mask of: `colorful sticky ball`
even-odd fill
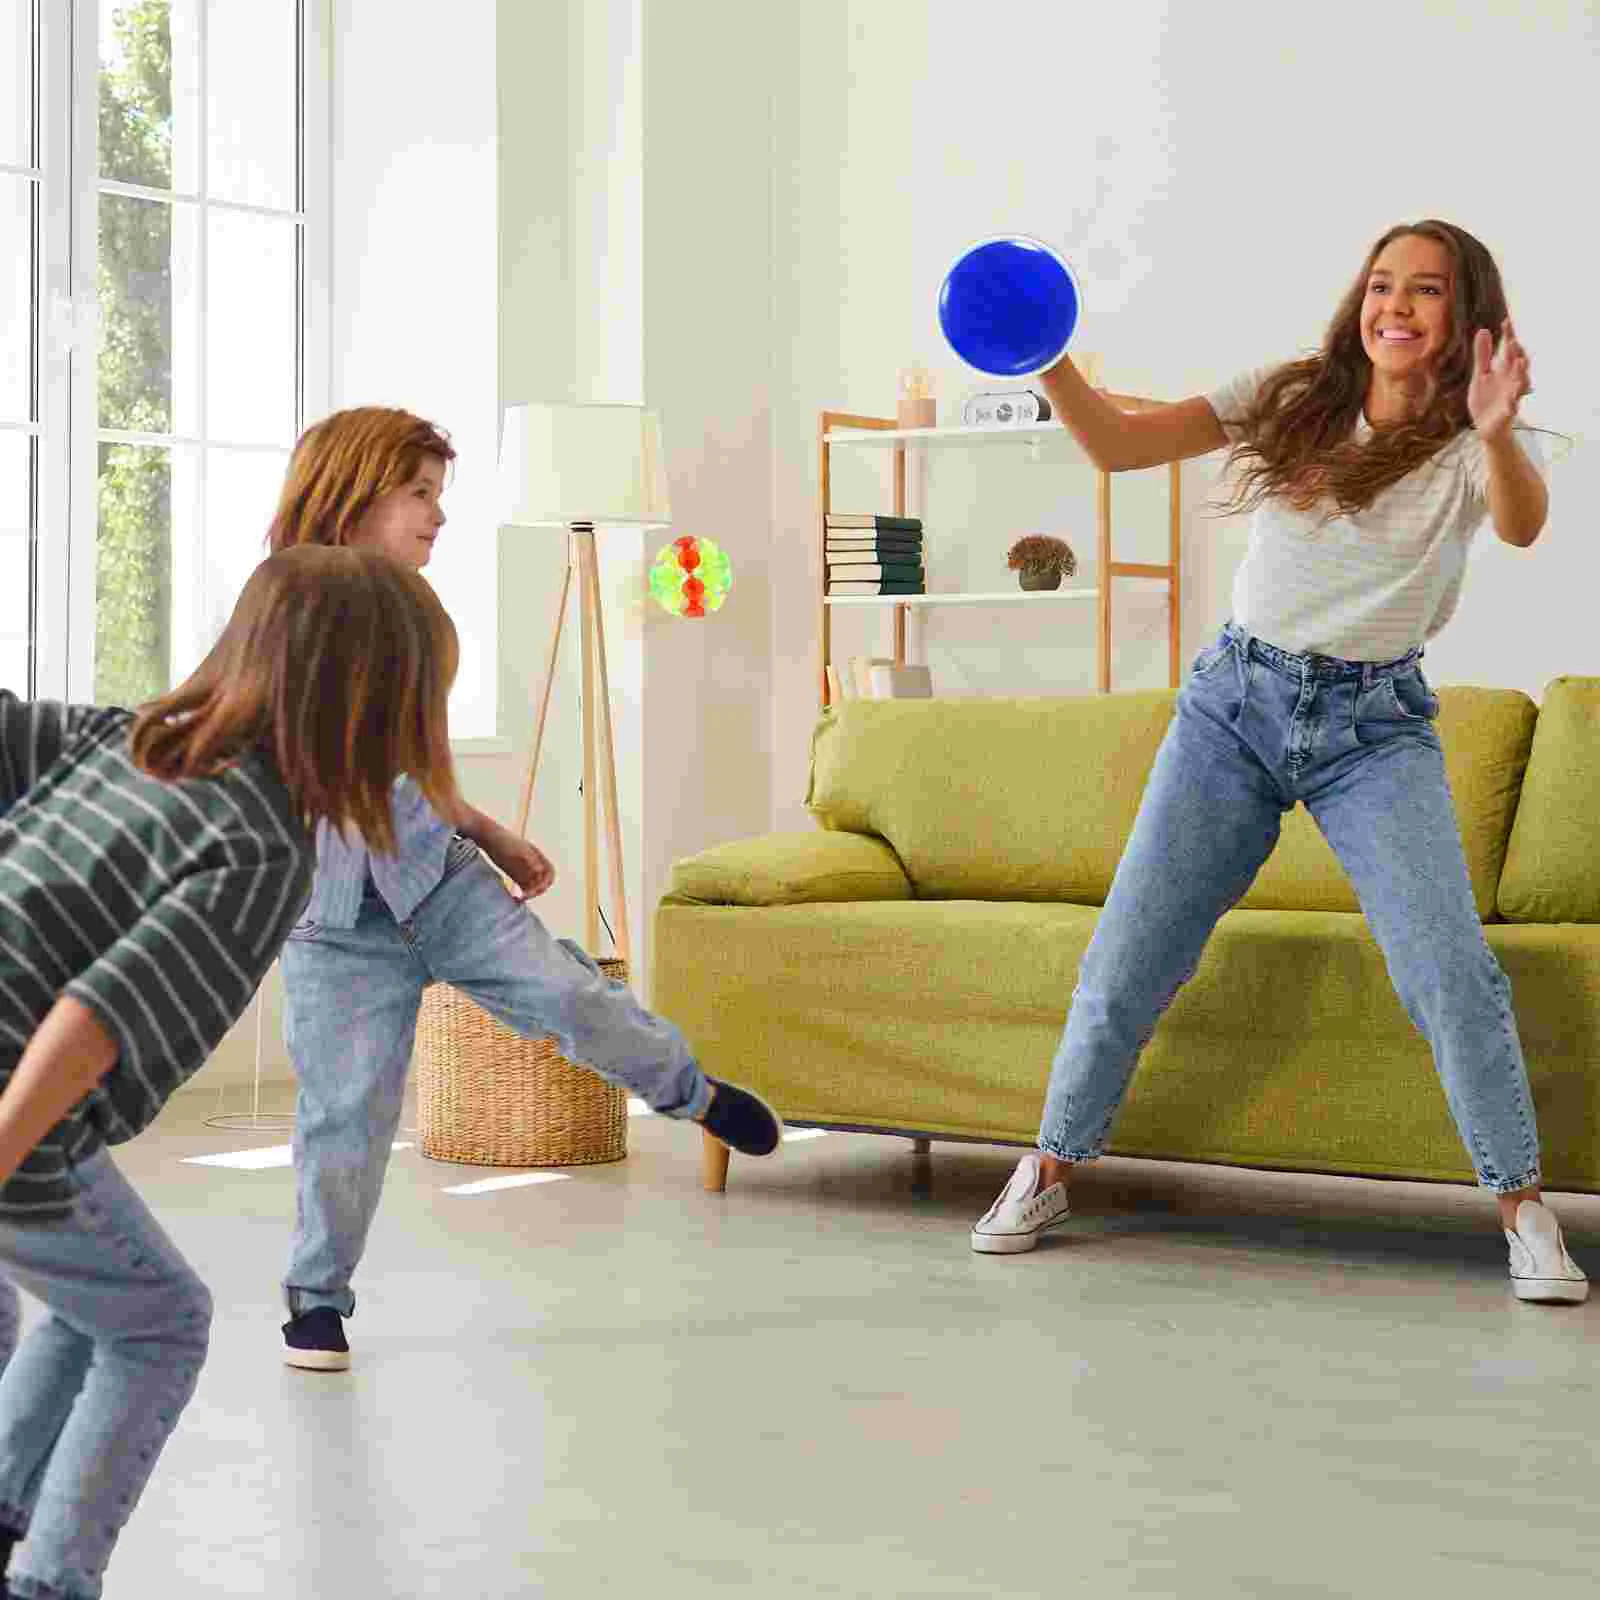
[[[681,536],[658,552],[650,573],[650,591],[663,608],[674,615],[686,617],[704,617],[708,611],[720,608],[731,587],[731,566],[725,552],[711,540],[694,536]]]

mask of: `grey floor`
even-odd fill
[[[595,1595],[627,1585],[651,1596],[1261,1596],[1591,1596],[1596,1592],[1600,1301],[1564,1311],[1513,1302],[1489,1199],[1470,1190],[1106,1161],[1082,1176],[1075,1221],[1030,1257],[975,1257],[966,1232],[1009,1174],[1016,1151],[940,1144],[920,1163],[905,1140],[836,1134],[789,1144],[769,1162],[736,1161],[725,1197],[699,1190],[697,1129],[635,1117],[628,1160],[538,1186],[464,1197],[443,1189],[487,1174],[396,1153],[349,1330],[357,1364],[349,1375],[305,1375],[280,1364],[276,1294],[292,1207],[292,1173],[185,1166],[183,1157],[284,1141],[206,1128],[210,1097],[185,1093],[120,1160],[215,1292],[218,1310],[208,1368],[112,1561],[108,1598]],[[1574,1255],[1600,1270],[1600,1198],[1559,1202]]]

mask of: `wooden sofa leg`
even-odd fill
[[[702,1130],[702,1188],[709,1192],[725,1192],[731,1151],[729,1147],[706,1130]]]
[[[926,1138],[913,1138],[912,1143],[914,1156],[928,1156],[931,1152],[931,1140]]]

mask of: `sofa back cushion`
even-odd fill
[[[1436,723],[1479,918],[1488,921],[1494,913],[1498,886],[1538,715],[1534,702],[1520,691],[1445,685],[1436,691],[1441,709]],[[1360,911],[1359,900],[1309,811],[1299,805],[1283,817],[1279,843],[1240,904],[1244,909]]]
[[[1133,823],[1148,774],[1172,713],[1172,690],[1022,699],[848,700],[824,711],[814,733],[808,808],[824,827],[879,834],[893,847],[921,898],[1055,901],[1102,905]]]
[[[881,835],[897,853],[919,897],[1103,904],[1176,700],[1175,690],[1155,690],[1023,699],[850,700],[825,710],[814,731],[808,808],[823,827]],[[1480,916],[1491,914],[1537,708],[1516,690],[1441,689],[1439,727]],[[1282,838],[1243,904],[1252,909],[1360,910],[1353,892],[1310,815],[1298,807],[1284,818]]]
[[[1600,678],[1563,676],[1552,681],[1545,690],[1499,889],[1499,914],[1511,922],[1600,923]]]

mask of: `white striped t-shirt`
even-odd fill
[[[1428,461],[1352,516],[1325,517],[1325,511],[1301,512],[1275,498],[1263,502],[1252,514],[1247,552],[1234,577],[1232,618],[1251,634],[1288,651],[1375,662],[1397,659],[1438,633],[1456,609],[1471,541],[1488,514],[1486,456],[1480,436],[1469,427]],[[1205,396],[1231,442],[1243,436],[1239,421],[1272,367],[1252,369]],[[1542,475],[1548,470],[1536,434],[1518,426],[1514,436]],[[1372,431],[1364,416],[1358,420],[1353,437],[1365,440]]]

